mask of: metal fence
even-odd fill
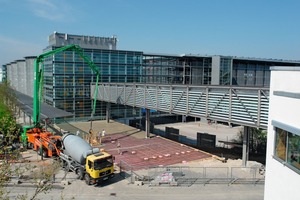
[[[196,167],[182,166],[152,167],[142,170],[134,170],[135,167],[121,161],[119,165],[120,169],[120,175],[130,183],[135,184],[147,185],[152,187],[157,186],[171,186],[188,187],[197,184],[205,185],[208,184],[225,184],[229,185],[234,184],[264,184],[265,179],[264,175],[264,171],[262,171],[261,166],[253,167]]]

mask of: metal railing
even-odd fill
[[[266,128],[268,121],[269,93],[269,88],[238,87],[222,86],[201,86],[179,85],[136,84],[131,83],[99,83],[97,100],[136,107],[151,109],[174,114],[183,115],[202,118],[203,117],[212,120],[238,124],[258,128]],[[91,96],[93,96],[95,85],[91,84]]]
[[[120,175],[130,183],[137,183],[153,187],[158,186],[169,186],[188,187],[193,185],[220,184],[225,184],[229,185],[236,184],[251,184],[255,185],[260,184],[264,184],[265,179],[264,175],[261,171],[262,166],[246,167],[200,167],[178,166],[152,167],[142,170],[133,170],[136,168],[122,161],[119,163],[120,169]]]

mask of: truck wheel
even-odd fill
[[[91,182],[89,174],[86,173],[85,176],[85,181],[88,186],[89,184],[90,186]]]
[[[25,145],[27,149],[32,149],[31,143],[29,142],[25,142],[25,143],[24,147]]]
[[[46,158],[48,157],[48,151],[45,149],[43,149],[42,152],[43,157]]]
[[[67,172],[69,171],[69,167],[67,162],[66,161],[62,161],[62,169]]]
[[[41,151],[40,147],[37,147],[37,151],[38,155],[41,155]]]
[[[76,173],[78,177],[78,179],[83,180],[84,176],[83,169],[82,168],[78,168],[76,171]]]

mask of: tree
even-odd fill
[[[258,129],[256,128],[250,127],[249,134],[250,132],[250,151],[254,153],[266,154],[267,135],[267,131],[262,129]],[[233,141],[242,144],[243,142],[243,137],[244,133],[242,129],[238,134],[237,139]]]
[[[256,153],[260,153],[264,154],[266,153],[267,135],[267,131],[265,130],[253,128],[251,128],[252,138],[252,151]]]
[[[20,127],[17,124],[13,116],[13,105],[15,105],[16,99],[16,98],[13,92],[11,91],[7,82],[3,82],[5,83],[0,84],[0,133],[4,139],[5,142],[12,143],[18,137],[17,132]]]
[[[1,139],[0,144],[0,199],[8,200],[9,198],[10,191],[6,188],[7,184],[11,183],[11,176],[24,178],[27,173],[32,171],[31,177],[27,177],[32,180],[32,184],[36,187],[31,197],[27,193],[22,195],[18,195],[16,199],[36,199],[38,195],[43,192],[45,193],[49,191],[52,187],[52,183],[53,175],[56,173],[60,166],[56,162],[52,163],[47,167],[41,166],[37,166],[29,163],[21,164],[16,164],[16,161],[19,162],[21,158],[20,153],[21,148],[17,148],[17,143],[19,143],[19,139],[20,133],[22,127],[16,123],[14,116],[14,106],[16,101],[16,97],[10,88],[8,83],[2,83],[0,86],[0,135]]]
[[[10,180],[11,175],[12,176],[13,172],[10,161],[17,159],[18,153],[14,146],[13,147],[14,142],[18,139],[18,127],[14,118],[13,117],[13,111],[12,106],[15,101],[15,97],[9,88],[9,84],[6,82],[0,84],[0,135],[1,139],[0,144],[1,149],[0,152],[1,161],[0,170],[0,199],[9,199],[7,189],[6,191],[5,186]]]

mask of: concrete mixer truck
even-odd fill
[[[113,156],[105,152],[100,151],[99,148],[94,148],[88,143],[80,137],[72,134],[67,134],[62,136],[62,143],[63,147],[61,152],[59,156],[65,169],[75,172],[81,180],[85,180],[86,184],[91,185],[98,184],[105,180],[111,179],[114,175],[114,165],[113,160],[114,162]]]

